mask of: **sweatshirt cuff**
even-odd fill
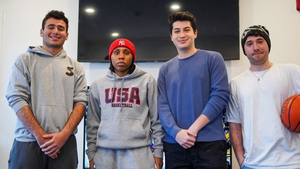
[[[20,101],[13,105],[12,108],[16,114],[21,108],[23,108],[25,106],[29,105],[28,104],[26,101],[22,100],[23,101]]]
[[[87,106],[87,103],[82,101],[81,102],[77,102],[73,105],[82,104],[85,106]]]
[[[163,158],[163,150],[161,149],[154,149],[154,154],[153,152],[154,156],[155,157]]]
[[[174,139],[175,141],[175,138],[177,134],[177,133],[182,129],[177,126],[176,126],[171,129],[170,130],[170,134]]]
[[[207,104],[202,112],[203,116],[204,115],[211,121],[217,116],[218,116],[219,113],[211,106]]]
[[[88,157],[89,161],[93,159],[94,159],[95,153],[96,155],[96,151],[92,151],[86,150],[86,153]]]

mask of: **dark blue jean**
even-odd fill
[[[194,146],[188,149],[185,149],[178,144],[164,142],[164,146],[165,158],[166,169],[227,169],[226,152],[227,150],[225,141],[221,141],[205,142],[196,142]]]

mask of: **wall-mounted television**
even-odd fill
[[[169,27],[167,21],[169,15],[176,11],[188,11],[194,14],[197,20],[197,24],[198,36],[195,43],[197,48],[216,51],[220,52],[225,60],[239,60],[239,0],[144,0],[109,0],[105,1],[87,0],[79,0],[79,18],[78,41],[78,56],[77,60],[81,62],[108,62],[108,52],[109,46],[116,38],[126,38],[133,42],[136,47],[136,61],[141,62],[164,62],[176,56],[177,52],[175,47],[170,39]],[[174,10],[170,8],[177,3],[179,9]],[[86,12],[86,8],[91,8],[95,11],[91,13]],[[112,33],[118,33],[119,37],[112,36]]]

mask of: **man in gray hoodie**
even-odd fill
[[[117,169],[121,168],[150,169],[155,168],[155,164],[158,169],[161,169],[163,164],[162,159],[163,150],[162,143],[165,133],[158,117],[157,106],[157,83],[153,77],[134,64],[135,58],[135,47],[128,39],[117,39],[110,45],[109,52],[110,69],[106,75],[99,78],[92,83],[89,90],[89,103],[87,119],[87,154],[90,161],[90,169],[95,165],[97,169]],[[151,147],[152,137],[155,144]]]
[[[25,169],[40,169],[57,168],[72,169],[77,168],[77,156],[76,139],[74,135],[77,131],[77,126],[81,120],[84,114],[87,101],[86,88],[86,81],[83,67],[76,61],[68,57],[63,47],[64,42],[68,39],[68,21],[63,12],[53,10],[48,13],[43,20],[40,35],[43,39],[42,46],[29,47],[26,53],[21,54],[16,60],[12,68],[12,74],[10,79],[6,97],[9,104],[15,112],[17,116],[17,120],[15,132],[15,138],[9,158],[9,168],[12,169],[20,168]]]

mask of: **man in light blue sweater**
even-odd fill
[[[166,168],[199,168],[203,169],[207,168],[222,169],[226,169],[226,146],[223,126],[222,123],[222,111],[227,105],[229,97],[228,79],[225,65],[222,56],[216,52],[202,50],[195,48],[195,38],[197,37],[196,20],[194,16],[188,12],[176,12],[169,17],[170,33],[170,37],[178,51],[178,55],[164,64],[160,70],[158,80],[159,91],[158,100],[158,108],[160,120],[167,134],[164,140],[164,148],[166,160]]]
[[[74,135],[77,131],[76,127],[81,120],[84,114],[87,101],[86,88],[86,81],[83,67],[76,61],[68,57],[63,47],[64,42],[68,39],[68,20],[61,11],[50,11],[44,18],[40,32],[40,36],[44,38],[42,46],[31,47],[17,58],[12,68],[12,74],[10,79],[6,97],[9,104],[15,112],[17,116],[17,120],[15,132],[15,138],[9,158],[9,169],[14,169],[18,168],[27,169],[55,169],[60,168],[69,169],[73,169],[77,168],[77,154],[76,139]]]

